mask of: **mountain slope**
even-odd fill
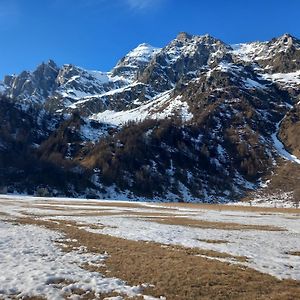
[[[23,173],[17,180],[3,180],[10,191],[33,193],[45,186],[49,192],[56,195],[90,196],[107,198],[112,197],[174,201],[224,201],[241,198],[249,191],[255,191],[260,188],[262,182],[282,166],[282,158],[289,159],[288,150],[296,156],[300,154],[298,137],[299,133],[300,57],[300,41],[288,34],[270,41],[236,45],[232,46],[210,36],[194,36],[181,32],[176,38],[163,48],[155,48],[147,44],[142,44],[125,55],[110,72],[91,71],[72,65],[57,66],[53,61],[41,64],[34,72],[23,71],[20,75],[6,76],[0,86],[0,93],[4,96],[0,110],[5,121],[5,111],[14,111],[3,124],[0,133],[1,150],[12,155],[2,161],[2,178],[9,172],[10,176]],[[23,160],[30,161],[36,168],[24,170]],[[22,143],[16,144],[14,140],[18,139],[22,131]],[[44,176],[34,176],[38,169]],[[13,158],[19,154],[20,161]]]

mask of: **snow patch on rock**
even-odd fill
[[[116,112],[116,111],[107,110],[98,114],[91,115],[91,119],[96,121],[115,125],[119,126],[131,121],[138,122],[142,121],[146,119],[165,119],[175,115],[180,117],[183,121],[187,121],[191,120],[193,116],[191,112],[189,112],[189,108],[186,102],[181,100],[181,96],[173,98],[171,96],[171,91],[167,91],[150,101],[142,105],[137,108],[125,111]]]

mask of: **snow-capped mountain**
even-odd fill
[[[35,71],[31,72],[25,71],[18,75],[6,76],[3,82],[3,91],[6,96],[13,99],[30,104],[35,103],[39,104],[44,103],[46,98],[52,94],[55,90],[56,86],[56,78],[59,72],[57,65],[53,61],[49,61],[47,64],[43,63],[39,65]]]
[[[255,61],[259,65],[265,69],[269,73],[287,73],[294,72],[299,70],[300,64],[299,57],[300,59],[300,41],[294,37],[288,34],[285,34],[279,38],[275,38],[270,41],[266,42],[257,42],[245,44],[239,44],[233,46],[234,50],[232,53],[238,57],[242,60],[250,62]]]
[[[287,34],[269,41],[234,45],[229,45],[209,35],[197,36],[181,33],[163,48],[156,48],[143,43],[125,55],[110,72],[91,71],[72,65],[58,66],[51,60],[38,66],[33,72],[25,71],[18,75],[6,76],[0,84],[3,106],[3,122],[0,132],[0,149],[3,157],[12,157],[15,150],[23,163],[16,160],[10,165],[9,160],[0,161],[2,183],[13,191],[33,193],[40,187],[46,187],[52,194],[73,195],[86,195],[96,197],[121,197],[185,201],[217,201],[239,198],[249,190],[256,190],[264,179],[271,174],[281,174],[282,161],[300,153],[297,135],[300,129],[299,99],[300,91],[300,40]],[[23,123],[31,126],[31,136],[23,128]],[[297,170],[297,160],[293,160],[293,170]]]
[[[131,51],[123,58],[119,61],[112,71],[113,76],[120,76],[125,77],[129,80],[133,81],[137,79],[138,73],[140,73],[146,68],[148,64],[156,54],[162,49],[153,47],[150,45],[145,43],[140,45],[136,48]]]

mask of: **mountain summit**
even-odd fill
[[[18,75],[6,76],[0,84],[1,101],[0,112],[2,123],[0,129],[0,188],[9,192],[34,194],[45,193],[51,195],[170,201],[226,201],[240,198],[255,192],[274,193],[280,191],[291,192],[298,180],[280,180],[287,171],[295,175],[299,170],[300,143],[297,138],[300,128],[300,40],[287,34],[269,41],[229,45],[209,35],[192,35],[182,32],[163,48],[156,48],[147,44],[141,44],[124,56],[110,72],[93,71],[69,64],[58,66],[51,60],[38,66],[33,72],[23,71]]]

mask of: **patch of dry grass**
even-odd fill
[[[110,256],[106,260],[106,267],[97,268],[99,272],[125,280],[131,285],[146,283],[154,284],[155,287],[146,289],[145,294],[150,294],[156,297],[163,295],[172,300],[244,299],[261,299],[295,300],[300,299],[300,283],[292,280],[279,280],[269,275],[260,273],[252,269],[208,259],[196,255],[200,249],[188,249],[181,247],[163,247],[159,244],[131,241],[115,237],[92,233],[77,228],[76,224],[64,221],[59,224],[48,221],[33,220],[28,218],[19,221],[25,224],[35,224],[63,232],[67,238],[78,240],[77,246],[86,246],[88,251],[100,253],[108,252]]]
[[[282,159],[280,160],[279,160],[273,174],[267,178],[265,179],[270,179],[270,181],[267,187],[261,190],[271,194],[275,192],[275,193],[280,191],[283,192],[289,192],[299,187],[299,179],[300,165]]]
[[[175,251],[179,251],[184,253],[187,255],[201,256],[204,257],[220,259],[229,259],[233,261],[240,262],[245,262],[247,261],[247,257],[243,256],[235,256],[228,253],[215,251],[213,250],[208,250],[197,248],[188,248],[179,246],[171,245],[165,245],[162,247]]]
[[[219,240],[203,239],[197,239],[201,242],[203,242],[213,244],[221,244],[228,243],[228,241],[224,240]]]
[[[234,223],[222,222],[216,222],[201,220],[195,220],[188,218],[176,218],[168,217],[170,218],[165,218],[155,219],[151,218],[147,219],[149,221],[158,223],[162,224],[173,225],[178,225],[192,227],[207,229],[211,229],[232,230],[250,230],[273,231],[285,231],[285,229],[278,227],[266,225],[251,225]]]
[[[296,256],[300,256],[300,251],[296,251],[292,252],[289,252],[290,255]]]

